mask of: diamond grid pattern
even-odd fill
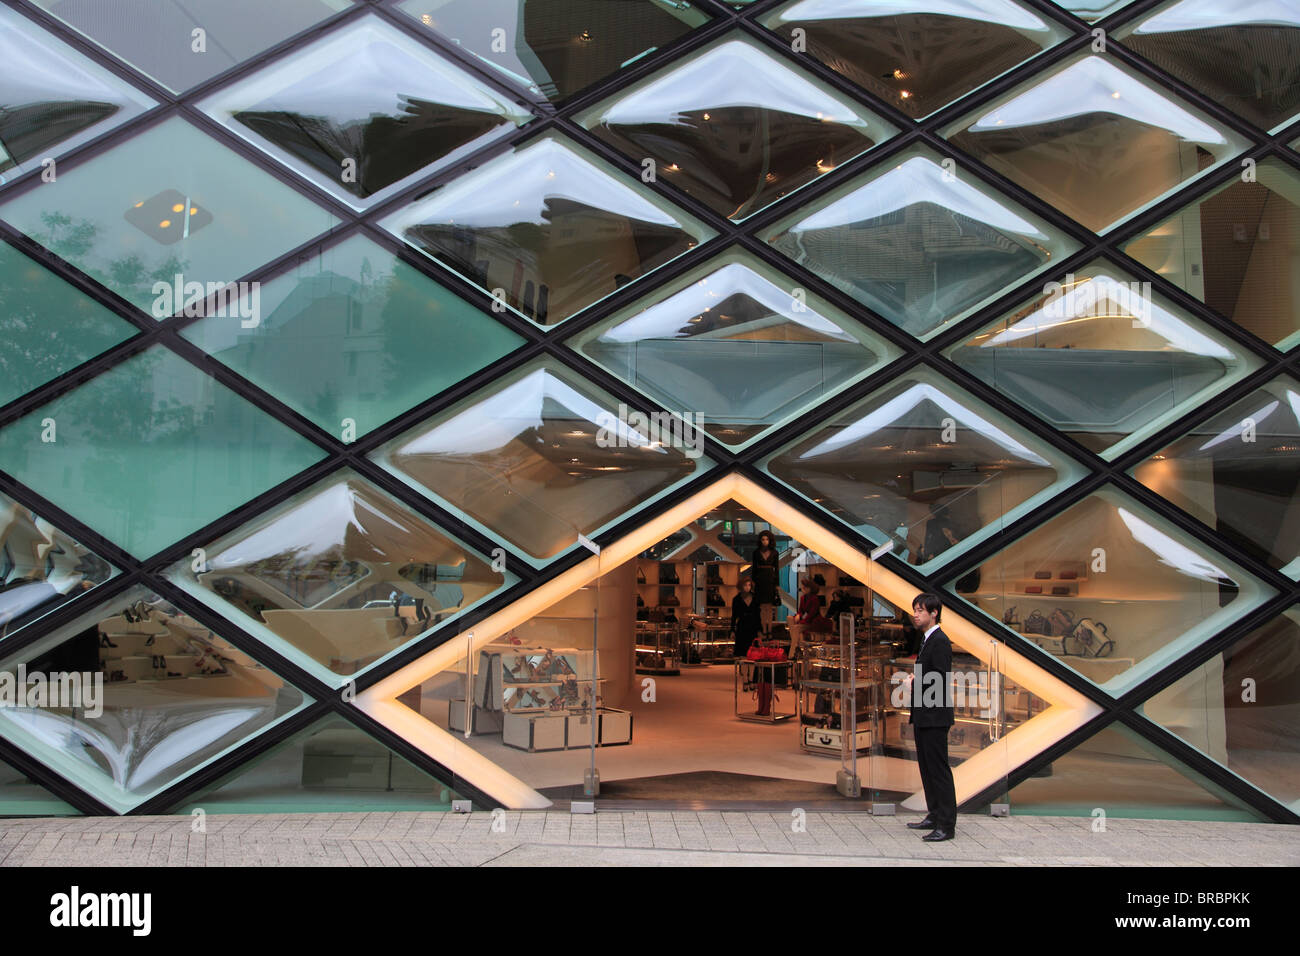
[[[1210,186],[1200,183],[1178,188],[1107,237],[1104,246],[1060,257],[1035,280],[1066,282],[1068,266],[1088,264],[1079,256],[1105,254],[1140,277],[1148,280],[1185,311],[1257,359],[1255,370],[1218,394],[1145,437],[1112,460],[1105,461],[948,360],[938,357],[944,350],[961,342],[1022,301],[1036,286],[1027,281],[1031,268],[1009,277],[999,293],[982,298],[974,311],[937,317],[941,330],[926,346],[867,307],[857,298],[759,242],[776,222],[820,208],[832,192],[862,174],[883,170],[906,148],[940,143],[934,117],[917,123],[869,91],[865,92],[821,62],[792,51],[784,38],[765,30],[751,13],[738,4],[733,11],[710,10],[715,19],[684,31],[671,41],[612,72],[582,73],[582,94],[557,107],[545,104],[535,109],[566,135],[626,176],[629,186],[651,190],[668,210],[676,206],[717,233],[720,238],[684,254],[680,260],[599,301],[563,327],[566,337],[596,326],[618,312],[654,298],[656,291],[736,242],[780,271],[788,273],[797,285],[819,296],[908,354],[777,427],[758,441],[736,450],[710,440],[706,451],[710,476],[736,469],[769,489],[777,487],[756,467],[760,458],[817,432],[827,421],[891,381],[900,367],[922,367],[926,374],[950,380],[993,407],[1008,420],[1016,436],[1058,446],[1065,456],[1077,459],[1093,474],[1036,512],[1001,525],[992,535],[952,559],[927,564],[926,576],[889,556],[884,563],[919,587],[942,588],[1081,500],[1105,481],[1112,484],[1188,536],[1200,553],[1223,555],[1277,591],[1277,596],[1186,653],[1199,659],[1236,640],[1298,598],[1297,585],[1208,526],[1192,520],[1130,476],[1128,470],[1187,433],[1199,421],[1232,405],[1280,373],[1296,374],[1295,359],[1253,337],[1204,304],[1197,292],[1165,279],[1161,268],[1147,268],[1123,254],[1124,245],[1158,224],[1187,203],[1187,194],[1203,195]],[[632,84],[671,70],[681,46],[693,49],[739,27],[770,46],[774,55],[785,57],[791,70],[804,73],[860,103],[864,111],[876,111],[905,132],[882,148],[843,163],[828,174],[738,226],[667,183],[645,180],[636,158],[621,155],[569,119],[593,102],[617,102],[620,92]],[[206,539],[233,532],[252,515],[270,513],[321,475],[337,469],[346,453],[357,472],[411,509],[481,553],[488,554],[497,543],[463,515],[429,499],[391,475],[370,458],[382,444],[445,411],[473,392],[491,393],[493,384],[521,367],[521,360],[508,357],[466,377],[462,382],[429,395],[424,402],[357,440],[320,427],[310,428],[297,413],[241,377],[218,369],[194,348],[178,348],[173,327],[146,325],[111,292],[114,282],[140,284],[135,274],[93,274],[90,284],[56,254],[47,253],[9,223],[4,224],[4,239],[37,257],[50,269],[73,280],[76,288],[90,288],[85,294],[145,329],[145,335],[128,346],[114,348],[71,374],[82,377],[71,383],[65,374],[0,408],[0,429],[11,430],[25,415],[44,406],[88,375],[98,375],[120,366],[147,346],[165,343],[176,349],[178,362],[197,364],[212,372],[220,382],[282,424],[323,446],[330,457],[296,479],[244,502],[224,502],[217,510],[227,512],[204,530]],[[363,213],[332,201],[294,170],[287,170],[255,148],[220,129],[207,128],[216,149],[230,149],[248,163],[315,200],[322,208],[322,220],[332,213],[339,221],[330,236],[365,234],[438,283],[515,330],[528,344],[526,351],[543,353],[581,373],[616,399],[650,411],[658,406],[644,394],[590,363],[566,343],[566,339],[502,309],[476,289],[445,272],[378,227],[378,220],[409,207],[413,201],[455,180],[488,157],[503,155],[532,138],[534,131],[527,127],[488,145],[456,168],[440,170]],[[28,508],[41,512],[65,531],[145,585],[167,594],[164,569],[202,543],[192,535],[175,540],[168,534],[167,547],[143,563],[130,553],[128,534],[91,526],[44,497],[47,490],[38,483],[28,487],[17,480],[9,455],[0,458],[0,489]],[[271,647],[246,634],[233,616],[222,619],[239,642],[257,647],[269,666],[315,700],[300,718],[266,730],[266,735],[285,739],[332,710],[347,718],[350,707],[335,690],[300,670]],[[1027,210],[1054,230],[1082,241],[1090,237],[1041,197],[1001,176],[955,148],[948,148],[959,170],[999,200]],[[492,70],[475,64],[463,49],[411,17],[377,6],[373,11],[418,42],[435,47],[474,76],[474,81],[493,86],[505,96],[513,95],[511,83]],[[1063,63],[1065,54],[1050,50],[977,91],[960,97],[937,118],[944,122],[974,110],[1038,74],[1046,75]],[[1194,768],[1275,818],[1294,822],[1284,809],[1262,791],[1222,769],[1211,759],[1193,757]],[[539,567],[515,546],[506,545],[508,571],[522,580],[524,591],[540,586],[574,562],[571,554]],[[315,42],[316,35],[309,29],[288,44],[278,56],[254,55],[215,86],[234,85],[243,77],[268,68]],[[1300,169],[1300,162],[1285,146],[1295,137],[1269,137],[1257,132],[1248,152],[1253,158]],[[83,604],[69,610],[59,609],[8,642],[17,651],[72,622]],[[448,781],[451,773],[392,732],[375,732],[383,742]],[[0,185],[0,206],[52,185],[40,183],[38,169]],[[87,150],[82,178],[93,179],[93,159],[119,144],[131,142],[142,133],[129,121],[120,132]],[[183,782],[157,793],[145,807],[163,810],[182,804],[191,791]],[[76,805],[94,804],[95,797],[54,773],[40,781],[56,793],[76,795]],[[462,627],[507,605],[523,592],[516,589],[487,599],[462,621]],[[1122,8],[1123,4],[1062,5],[1084,21],[1094,22]],[[644,511],[646,516],[666,511],[694,488],[693,484],[668,493]],[[1161,676],[1180,663],[1174,660],[1143,684],[1143,701],[1174,680]],[[791,490],[774,492],[806,515],[816,514],[819,506]],[[1165,85],[1194,102],[1203,102],[1194,90],[1186,90],[1180,80],[1148,65]],[[294,262],[274,260],[251,272],[252,280],[282,274]],[[236,747],[218,761],[223,768],[233,770],[242,765],[241,747]],[[846,541],[866,551],[876,542],[845,529]],[[366,11],[358,9],[354,18],[341,17],[333,30],[340,36]],[[367,674],[364,684],[380,680],[395,668],[380,665]],[[416,642],[416,648],[432,649],[445,639],[434,633]],[[179,105],[163,111],[190,110],[191,118],[197,115],[190,97],[182,96]],[[939,271],[931,278],[937,292],[954,278]],[[44,27],[26,24],[28,30],[72,33],[57,23]],[[1111,706],[1134,711],[1142,702],[1127,700]],[[1218,186],[1230,180],[1227,169],[1210,177]],[[1077,678],[1070,683],[1084,691],[1089,681]],[[894,251],[904,262],[909,251],[904,245]],[[1118,54],[1134,62],[1143,62],[1127,50]],[[34,221],[48,232],[57,224]],[[621,525],[601,537],[619,536]],[[211,85],[201,88],[201,96],[211,96]],[[908,294],[901,288],[890,293],[902,297]],[[1158,742],[1161,734],[1153,729],[1151,739]]]

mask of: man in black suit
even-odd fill
[[[954,721],[951,685],[951,643],[939,627],[942,605],[938,595],[927,593],[916,597],[912,606],[914,624],[923,636],[911,680],[912,703],[909,721],[913,726],[919,767],[927,808],[927,815],[922,821],[906,824],[911,829],[932,829],[923,839],[928,842],[951,840],[955,836],[956,808],[955,791],[951,769],[948,762],[948,732]]]

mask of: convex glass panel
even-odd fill
[[[121,814],[310,703],[310,699],[255,659],[227,642],[200,622],[144,587],[136,587],[0,663],[0,691],[24,702],[0,708],[0,734]]]
[[[1023,536],[979,566],[976,586],[968,598],[983,612],[994,617],[1110,693],[1118,695],[1157,672],[1272,596],[1272,589],[1117,490],[1108,487],[1090,495]]]
[[[1184,83],[1260,127],[1273,131],[1284,126],[1300,112],[1300,7],[1292,0],[1266,0],[1234,7],[1205,0],[1175,0],[1133,24],[1116,30],[1114,37]]]
[[[702,453],[703,432],[690,421],[661,414],[652,420],[616,401],[552,359],[530,364],[391,442],[377,455],[379,462],[425,494],[477,523],[488,535],[510,542],[537,565],[576,545],[578,533],[590,537],[627,512],[642,507],[713,464]]]
[[[323,680],[338,685],[458,615],[507,583],[506,575],[492,569],[490,558],[483,557],[356,475],[346,471],[323,482],[204,549],[202,561],[183,560],[170,571],[172,579],[223,614],[235,612],[243,628],[274,645],[276,649]]]
[[[711,19],[704,11],[688,2],[651,0],[403,0],[397,8],[540,97],[559,101],[609,76],[655,50],[669,44]]]
[[[1300,707],[1300,607],[1293,607],[1254,630],[1141,705],[1142,714],[1295,811],[1300,811],[1300,741],[1295,733]]]
[[[915,119],[921,119],[1071,35],[1063,27],[1010,0],[929,0],[925,2],[898,2],[894,0],[796,0],[758,18],[766,27],[791,42],[793,51],[811,55],[850,80]]]
[[[260,286],[260,320],[257,324],[213,315],[184,327],[180,334],[337,437],[350,442],[477,371],[521,345],[524,339],[370,240],[355,235],[339,244],[316,252],[289,272]]]
[[[1258,337],[1286,351],[1300,343],[1300,174],[1292,166],[1272,158],[1247,167],[1224,186],[1193,202],[1126,244],[1123,251]]]
[[[231,321],[254,321],[251,298],[239,305],[230,284],[335,225],[335,217],[184,121],[174,117],[82,164],[59,173],[54,189],[43,183],[0,204],[0,217],[154,318],[166,319],[189,305],[191,314],[218,314]]]
[[[671,283],[643,301],[573,339],[573,347],[669,409],[694,413],[709,433],[723,443],[739,448],[897,358],[901,352],[831,305],[805,292],[791,279],[743,252],[731,251]]]
[[[1270,382],[1223,411],[1206,419],[1132,471],[1137,479],[1260,560],[1294,578],[1300,578],[1300,384],[1287,376]]]
[[[1045,75],[1036,76],[1004,97],[947,127],[943,133],[951,142],[1093,231],[1103,232],[1198,175],[1222,163],[1250,146],[1249,141],[1200,114],[1103,55],[1085,55]]]
[[[954,558],[995,528],[1042,503],[1082,476],[1082,469],[1060,453],[1028,435],[1020,436],[1009,421],[929,370],[921,369],[903,375],[823,426],[771,456],[763,465],[769,472],[842,521],[875,541],[894,543],[894,555],[912,564],[925,565]]]
[[[39,6],[172,91],[180,92],[211,78],[350,6],[351,0],[222,0],[116,0],[112,2],[89,2],[85,0],[33,0]]]
[[[0,429],[0,468],[136,556],[145,558],[301,471],[323,457],[319,449],[162,346],[154,346]]]
[[[131,337],[138,329],[13,247],[0,242],[0,339],[5,343],[0,352],[0,405],[7,404]]]
[[[227,127],[356,208],[367,208],[422,172],[433,173],[529,120],[531,114],[403,33],[371,16],[333,33],[307,49],[277,61],[268,68],[204,101],[202,108]]]
[[[109,579],[117,572],[109,563],[36,513],[5,495],[0,494],[0,638],[6,637]]]
[[[1153,292],[1149,282],[1142,282],[1102,260],[1045,284],[1044,293],[986,327],[946,354],[957,364],[1094,451],[1110,459],[1258,367],[1261,361]]]
[[[0,6],[0,185],[32,168],[51,169],[45,162],[153,107],[152,100],[15,11]]]
[[[762,238],[774,247],[912,335],[925,339],[988,302],[1006,287],[1027,278],[1077,249],[1077,244],[1013,202],[962,174],[954,160],[919,149],[910,151],[838,189],[772,227]]]
[[[559,136],[547,136],[491,162],[383,220],[382,225],[436,261],[480,286],[498,301],[541,325],[554,325],[688,251],[713,232]]]
[[[821,176],[894,134],[897,129],[824,85],[801,74],[748,38],[726,40],[577,117],[579,123],[650,171],[661,181],[671,183],[733,220],[740,221]]]

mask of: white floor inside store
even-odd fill
[[[596,756],[602,782],[706,771],[741,774],[834,785],[839,759],[808,753],[799,748],[800,730],[796,717],[773,725],[742,720],[735,716],[733,664],[683,668],[679,676],[655,676],[655,702],[645,702],[638,697],[627,707],[634,713],[631,745],[602,747]],[[589,761],[588,749],[529,753],[504,745],[499,734],[471,736],[469,743],[481,753],[537,790],[580,784]],[[438,685],[423,685],[421,713],[446,730],[449,698],[461,696],[461,675],[445,674]],[[921,787],[915,762],[886,757],[872,785],[882,789],[911,792]],[[781,712],[795,711],[795,691],[780,689],[776,708]],[[858,771],[865,790],[868,784],[866,758],[860,758]],[[741,706],[751,712],[757,707],[750,694],[742,692]]]

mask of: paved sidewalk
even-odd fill
[[[0,820],[0,866],[303,866],[376,866],[739,865],[998,865],[1141,866],[1162,865],[1300,866],[1300,827],[1263,824],[1109,819],[1104,832],[1094,832],[1091,818],[1020,816],[998,819],[980,815],[961,816],[956,841],[927,845],[903,824],[916,816],[876,817],[861,813],[807,813],[801,833],[792,814],[775,812],[605,811],[592,815],[518,811],[468,814],[402,812],[318,814],[208,815],[205,832],[194,832],[190,817],[121,817]]]

